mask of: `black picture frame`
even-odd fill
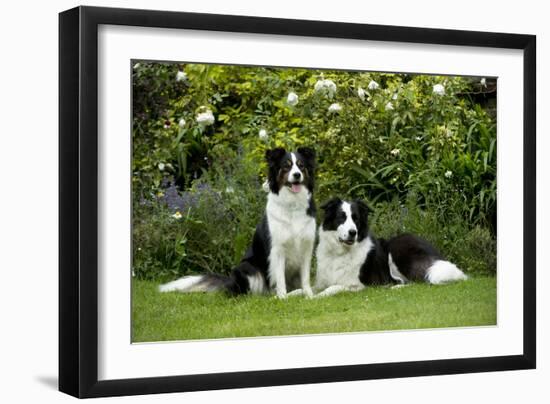
[[[527,35],[312,21],[160,11],[87,7],[78,7],[59,14],[59,276],[59,390],[79,398],[283,385],[495,371],[535,368],[536,364],[536,136],[536,36]],[[423,361],[289,369],[98,381],[98,129],[98,28],[99,24],[301,36],[447,45],[518,49],[523,51],[524,67],[523,88],[523,182],[523,225],[523,351],[521,355]]]

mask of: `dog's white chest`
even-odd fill
[[[304,192],[300,195],[286,194],[289,192],[283,189],[279,195],[270,194],[266,210],[272,246],[284,252],[287,263],[291,267],[299,266],[304,260],[304,253],[314,243],[316,230],[316,224],[315,219],[307,214],[306,211],[309,205],[309,195]]]
[[[268,220],[271,236],[272,244],[285,245],[292,245],[301,240],[313,240],[315,236],[315,220],[313,217],[306,215],[304,210],[304,212],[300,214],[290,214],[282,220],[280,217],[268,214]]]
[[[306,192],[302,192],[297,195],[291,194],[287,189],[282,189],[279,195],[269,194],[266,211],[271,235],[272,243],[283,244],[291,244],[298,240],[313,240],[315,237],[316,226],[314,217],[307,215],[306,211],[309,206],[310,193]]]
[[[359,276],[361,267],[365,261],[368,253],[373,247],[372,240],[368,237],[359,243],[349,246],[342,245],[332,233],[320,229],[320,240],[316,251],[317,263],[317,270],[316,287],[322,289],[334,285],[340,285],[348,287],[362,286]]]

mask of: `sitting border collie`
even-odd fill
[[[310,271],[316,232],[316,211],[313,198],[315,167],[315,151],[309,148],[303,147],[294,152],[288,152],[282,148],[267,150],[266,155],[269,170],[268,175],[269,191],[265,215],[257,227],[251,245],[238,265],[234,268],[229,276],[214,274],[187,276],[160,286],[160,292],[178,291],[183,292],[203,292],[224,290],[232,294],[242,294],[247,293],[262,294],[274,290],[278,298],[286,298],[287,288],[291,290],[300,288],[308,298],[313,295],[310,283]]]
[[[394,237],[388,240],[376,239],[369,229],[368,217],[370,210],[364,202],[359,200],[348,202],[335,197],[320,207],[325,211],[323,223],[319,230],[319,243],[316,251],[317,265],[316,289],[321,290],[317,297],[329,296],[344,291],[358,291],[369,285],[377,285],[390,284],[403,285],[411,281],[423,281],[433,284],[438,284],[467,279],[466,275],[452,263],[445,260],[439,252],[426,241],[415,235],[405,234]]]

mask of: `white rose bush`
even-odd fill
[[[379,88],[379,84],[376,81],[372,80],[371,80],[368,85],[367,88],[370,90],[377,90]]]
[[[204,126],[208,126],[214,124],[215,120],[215,118],[211,110],[207,109],[204,110],[204,111],[197,114],[196,119],[197,123],[200,125]]]
[[[342,110],[342,106],[338,103],[334,103],[329,106],[328,111],[330,113],[338,113]]]
[[[268,134],[266,130],[261,128],[258,134],[259,138],[264,141],[268,139]]]
[[[292,106],[296,106],[298,104],[299,100],[299,99],[298,95],[294,92],[290,92],[287,96],[287,101],[288,105]]]
[[[187,79],[187,75],[186,73],[182,71],[178,71],[176,74],[176,81],[185,81]]]
[[[329,98],[333,98],[335,94],[337,89],[336,85],[333,80],[325,79],[321,79],[316,82],[314,87],[314,91],[317,93],[323,94],[328,96]]]
[[[445,87],[441,84],[438,83],[433,86],[433,93],[437,95],[441,96],[445,95]]]

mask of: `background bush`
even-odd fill
[[[138,62],[133,67],[133,120],[134,274],[140,278],[162,279],[193,272],[227,272],[237,262],[249,243],[256,224],[263,213],[266,195],[261,186],[265,178],[264,150],[277,146],[293,149],[301,145],[315,146],[319,158],[317,202],[335,195],[366,199],[375,209],[372,228],[382,237],[409,230],[423,235],[468,272],[495,272],[496,190],[496,125],[491,101],[495,99],[496,82],[478,78],[210,65]],[[209,110],[214,122],[199,123]],[[289,93],[297,94],[297,104],[288,101]]]

